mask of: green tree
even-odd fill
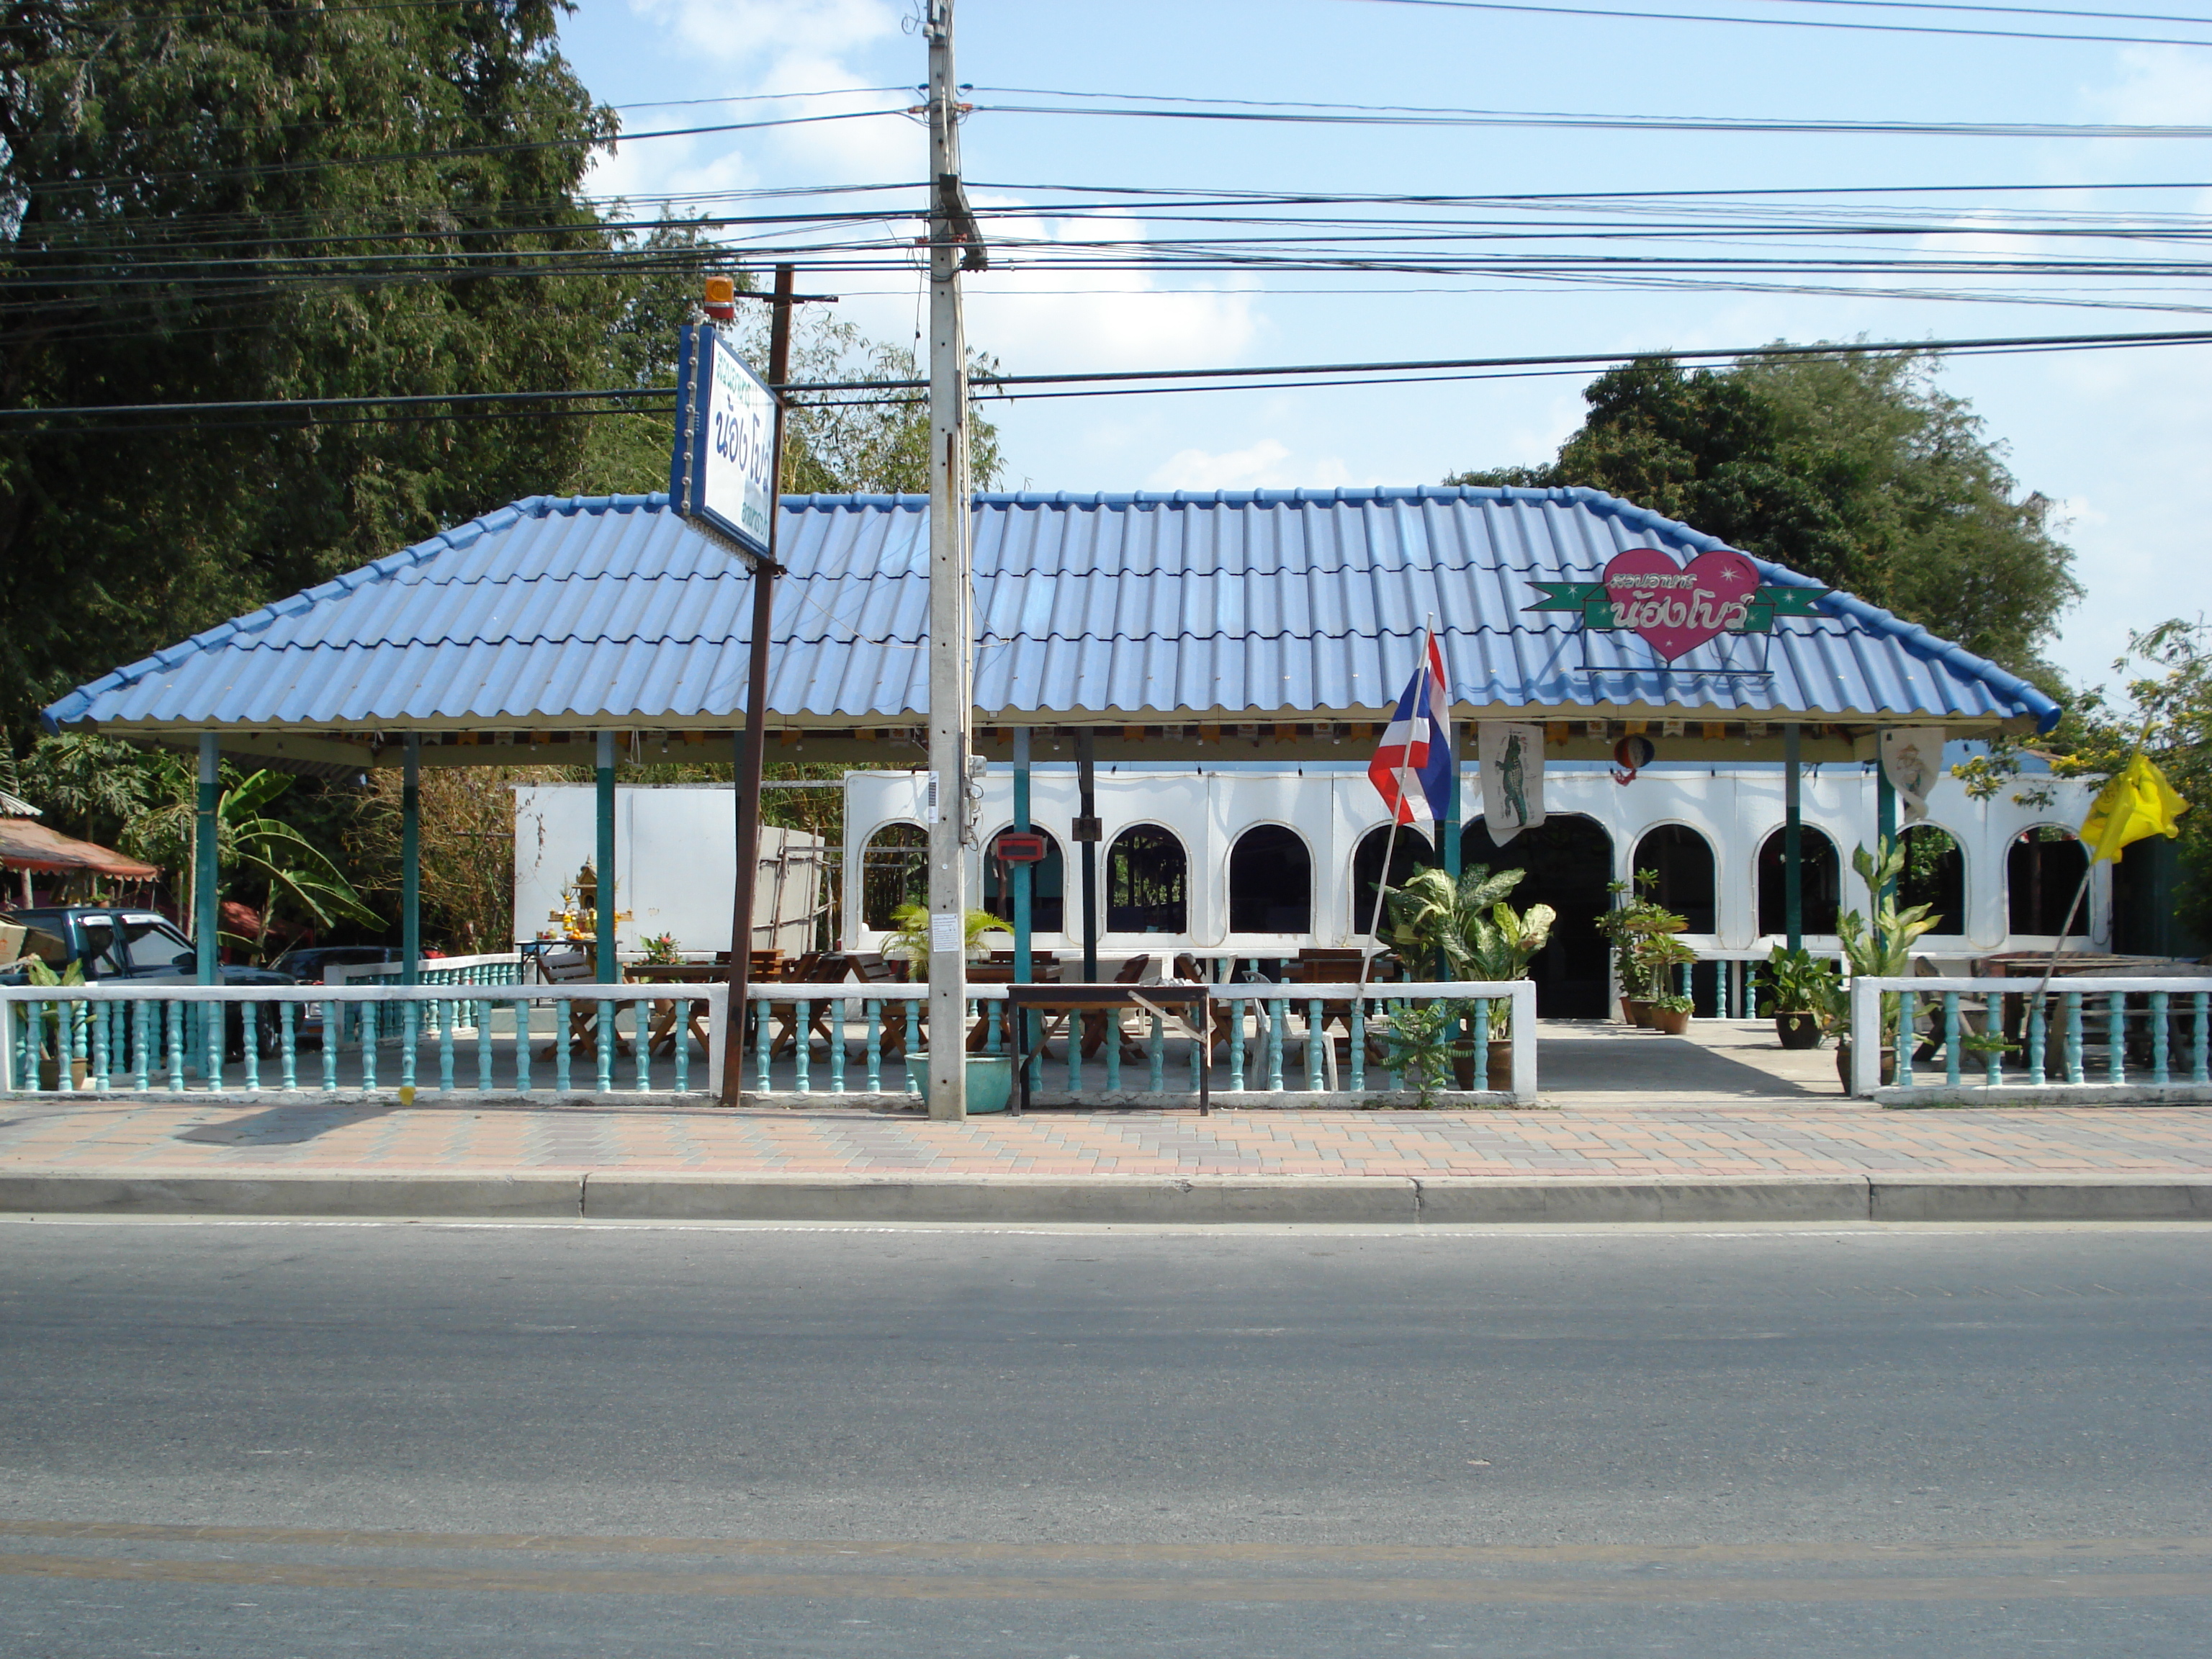
[[[1923,354],[1850,351],[1832,358],[1754,356],[1720,369],[1686,370],[1668,359],[1643,359],[1598,377],[1584,392],[1591,412],[1550,465],[1457,475],[1448,483],[1602,489],[1872,602],[2018,672],[2056,682],[2038,655],[2059,615],[2081,592],[2043,495],[2021,493],[1971,406],[1936,386],[1933,360]]]

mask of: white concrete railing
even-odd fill
[[[373,1093],[394,1087],[484,1095],[709,1096],[721,1078],[728,990],[723,983],[296,987],[196,985],[139,981],[63,988],[0,988],[0,1092]],[[1208,1043],[1187,1024],[1126,1009],[1110,1016],[1102,1054],[1086,1063],[1079,1039],[1063,1060],[1037,1059],[1037,1102],[1169,1103],[1195,1091],[1200,1065],[1222,1105],[1352,1104],[1412,1097],[1420,1085],[1383,1060],[1391,1018],[1416,1002],[1463,1001],[1473,1042],[1483,1042],[1502,1002],[1510,1008],[1510,1085],[1503,1089],[1455,1090],[1452,1078],[1431,1080],[1446,1101],[1534,1102],[1537,1088],[1534,985],[1521,981],[1372,986],[1248,983],[1215,987]],[[822,1106],[866,1096],[921,1094],[927,1073],[922,1030],[928,986],[769,981],[750,987],[749,1101]],[[970,986],[965,1041],[984,1053],[1009,1053],[1006,985]],[[702,1064],[693,1064],[693,1042],[704,1038]],[[1477,1046],[1472,1068],[1480,1074],[1487,1054]]]
[[[2041,997],[2031,978],[1862,977],[1850,982],[1850,1094],[1893,1102],[1916,1097],[1926,1103],[1967,1096],[2000,1104],[2007,1097],[2081,1102],[2179,1096],[2212,1099],[2212,981],[2202,977],[2055,978]],[[1881,1075],[1890,1012],[1895,1015],[1894,1079],[1885,1085]],[[1916,1053],[1925,1043],[1936,1045],[1942,1060],[1941,1077],[1923,1071]],[[2127,1054],[2131,1041],[2143,1054],[2143,1070],[2131,1074]],[[2100,1047],[2100,1077],[2092,1079],[2085,1054]],[[1934,1017],[1924,1037],[1917,1023],[1923,1010]],[[2021,1057],[2008,1077],[2006,1061],[2012,1052]]]
[[[519,951],[503,953],[419,958],[416,963],[419,984],[455,984],[507,985],[521,983],[523,957]],[[399,983],[404,971],[404,963],[397,961],[334,966],[327,971],[324,982],[330,987]]]

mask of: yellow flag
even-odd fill
[[[2080,837],[2090,851],[2092,861],[2117,860],[2124,846],[2155,833],[2172,837],[2179,836],[2178,817],[2188,806],[2149,759],[2138,753],[2122,771],[2113,776],[2099,793],[2082,827]]]

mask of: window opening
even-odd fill
[[[1280,825],[1258,825],[1246,831],[1235,843],[1229,862],[1230,932],[1239,933],[1304,934],[1312,929],[1312,876],[1310,855],[1301,836]]]
[[[896,927],[891,914],[906,904],[927,904],[927,833],[922,826],[909,823],[893,823],[876,830],[864,847],[862,855],[862,923],[870,931],[889,931]]]
[[[2008,931],[2014,934],[2056,936],[2067,915],[2087,866],[2087,855],[2074,832],[2061,825],[2041,825],[2024,832],[2015,839],[2008,854]],[[2086,898],[2068,930],[2068,936],[2088,934],[2088,905]]]
[[[1415,826],[1400,825],[1394,846],[1389,826],[1385,825],[1370,831],[1359,842],[1352,860],[1351,932],[1356,936],[1369,936],[1376,916],[1376,890],[1387,847],[1389,850],[1390,866],[1389,884],[1395,891],[1416,869],[1437,867],[1440,861],[1429,838]],[[1387,931],[1389,919],[1386,904],[1382,921]]]
[[[1110,933],[1181,933],[1188,931],[1188,858],[1179,840],[1166,830],[1154,825],[1138,825],[1123,831],[1111,845],[1107,860],[1107,931]]]
[[[1841,898],[1841,864],[1834,842],[1825,832],[1808,824],[1800,824],[1802,931],[1806,935],[1832,935],[1836,933]],[[1788,932],[1784,857],[1786,830],[1773,830],[1761,848],[1758,865],[1758,929],[1763,935],[1786,936]]]
[[[1656,883],[1647,889],[1645,896],[1684,918],[1687,933],[1706,934],[1716,933],[1716,863],[1711,844],[1700,832],[1684,825],[1662,825],[1646,833],[1637,845],[1631,868],[1640,883],[1646,871],[1656,873]]]
[[[1935,926],[1930,931],[1938,934],[1962,934],[1966,931],[1965,859],[1962,848],[1948,831],[1935,824],[1923,823],[1905,828],[1899,838],[1906,857],[1899,881],[1898,902],[1900,909],[1923,903],[1929,906]]]
[[[1595,922],[1613,902],[1607,889],[1613,871],[1613,843],[1604,826],[1585,815],[1553,812],[1544,824],[1522,830],[1501,848],[1493,844],[1481,819],[1468,826],[1462,836],[1462,867],[1520,868],[1528,872],[1507,899],[1519,911],[1538,903],[1550,904],[1558,915],[1549,942],[1531,963],[1530,976],[1536,983],[1538,1014],[1545,1018],[1595,1018],[1605,1017],[1610,966],[1608,946]]]
[[[1065,864],[1059,843],[1048,831],[1034,828],[1029,832],[1043,837],[1046,848],[1045,859],[1031,866],[1031,924],[1034,933],[1060,933],[1065,930]],[[989,843],[994,850],[984,860],[982,908],[1012,925],[1013,920],[1013,887],[1011,867],[1002,864],[995,856],[998,836]],[[1008,828],[999,832],[1000,836],[1015,833]]]

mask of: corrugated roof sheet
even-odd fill
[[[1650,545],[1691,556],[1722,543],[1594,490],[1425,488],[1169,494],[979,495],[975,507],[975,702],[988,714],[1260,718],[1376,712],[1395,700],[1425,621],[1434,616],[1459,703],[1565,711],[1638,704],[1744,717],[2057,719],[2057,706],[2015,676],[1840,592],[1765,636],[1723,637],[1662,668],[1630,636],[1583,634],[1572,613],[1528,612],[1535,580],[1590,580],[1618,550]],[[525,500],[118,670],[53,704],[48,722],[126,729],[496,727],[538,722],[663,726],[726,722],[743,709],[752,579],[744,564],[652,496]],[[784,498],[771,715],[860,724],[919,721],[927,704],[927,501],[922,496],[842,495]],[[1766,582],[1819,585],[1760,561]]]

